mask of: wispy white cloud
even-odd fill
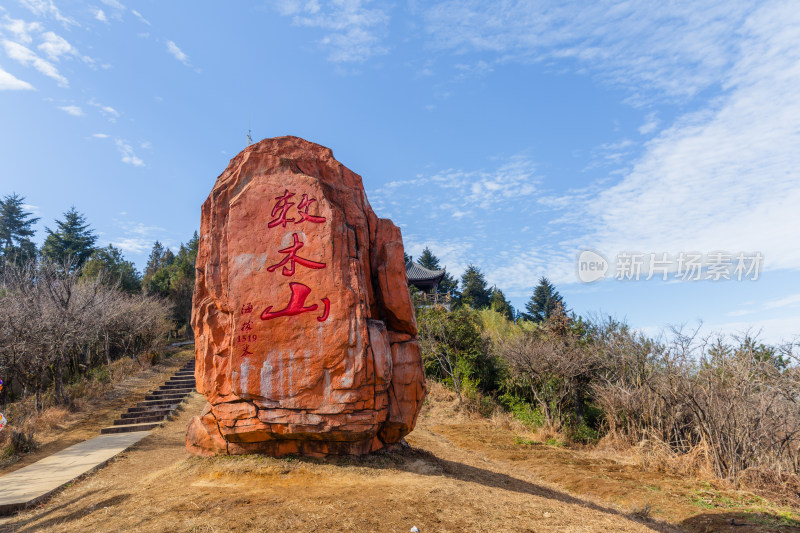
[[[25,66],[32,66],[41,73],[57,81],[59,86],[67,88],[69,84],[67,79],[59,73],[58,69],[51,63],[40,57],[34,52],[28,48],[18,43],[8,40],[3,40],[3,46],[8,57]]]
[[[657,113],[653,112],[647,114],[645,118],[645,122],[637,129],[641,135],[648,135],[656,131],[660,124],[660,120],[658,118]]]
[[[66,106],[62,106],[58,108],[63,111],[73,116],[79,117],[84,116],[83,110],[79,106],[71,105]]]
[[[102,9],[95,9],[94,11],[95,19],[99,21],[104,23],[108,23],[108,20],[106,15]]]
[[[727,91],[703,110],[684,116],[645,145],[645,151],[620,182],[605,190],[583,206],[583,217],[594,225],[581,241],[611,255],[624,250],[661,252],[726,250],[764,253],[764,268],[800,269],[800,249],[786,244],[800,241],[800,216],[796,207],[800,202],[799,174],[800,160],[800,102],[794,96],[800,81],[800,39],[795,29],[800,22],[800,15],[787,4],[772,4],[754,12],[741,27],[737,59],[721,79]]]
[[[176,59],[182,63],[187,66],[191,66],[187,55],[172,41],[167,41],[167,51]]]
[[[127,140],[120,138],[114,138],[114,144],[118,152],[120,153],[122,162],[128,164],[138,167],[144,167],[145,165],[144,161],[136,155],[133,146]],[[97,139],[107,139],[112,138],[108,135],[103,133],[96,133],[91,136]],[[126,225],[126,230],[135,233],[137,233],[132,226]]]
[[[34,87],[29,83],[17,78],[0,67],[0,90],[34,90]]]
[[[388,8],[374,7],[366,7],[370,0],[335,0],[321,4],[316,0],[305,1],[295,0],[280,0],[272,3],[282,15],[291,17],[295,25],[321,29],[326,33],[319,42],[328,52],[328,59],[335,63],[363,62],[372,57],[388,53],[388,49],[383,43],[390,18],[388,12]]]
[[[115,143],[118,150],[122,156],[121,161],[124,163],[139,167],[146,166],[143,160],[136,156],[132,146],[126,141],[122,139],[116,139]]]
[[[167,230],[159,226],[145,224],[141,222],[132,221],[125,218],[123,219],[115,219],[114,222],[121,230],[122,236],[112,239],[111,243],[126,252],[134,254],[145,254],[151,250],[154,241],[159,240],[164,244],[169,240],[164,238]],[[127,213],[123,211],[119,215],[127,218]]]
[[[42,34],[43,42],[36,47],[41,51],[52,61],[59,61],[62,56],[67,54],[78,55],[77,52],[68,41],[52,32],[46,32]]]
[[[124,11],[126,8],[122,3],[117,0],[101,0],[103,4],[104,4],[115,9],[120,11]]]
[[[493,72],[494,68],[491,64],[483,60],[480,60],[474,63],[458,63],[453,66],[459,72],[458,79],[465,79],[475,77],[483,77]]]
[[[40,207],[32,204],[22,204],[21,207],[26,211],[28,211],[32,213],[37,216],[41,214],[41,212]]]
[[[137,11],[132,9],[131,8],[131,13],[135,16],[143,23],[149,26],[151,25],[151,23]]]
[[[122,237],[111,240],[109,243],[122,250],[123,252],[135,254],[141,254],[146,253],[151,250],[153,243],[150,239],[138,237]]]
[[[27,8],[33,13],[40,16],[51,18],[61,23],[65,28],[69,28],[71,26],[80,26],[74,19],[63,15],[53,2],[52,0],[19,0],[21,4]]]
[[[14,34],[17,42],[27,45],[33,41],[32,34],[43,32],[43,26],[38,22],[29,23],[23,20],[10,18],[8,15],[4,15],[2,27]]]
[[[416,196],[416,191],[422,190],[437,191],[420,200],[424,202],[435,202],[438,207],[455,218],[462,218],[468,214],[473,213],[480,215],[486,210],[496,208],[510,201],[520,201],[530,197],[536,192],[540,179],[536,174],[535,165],[531,159],[523,155],[512,156],[494,170],[469,171],[458,169],[443,170],[427,176],[420,175],[413,179],[392,181],[379,188],[373,193],[374,203],[378,205],[401,205],[401,194],[412,194]],[[452,202],[442,201],[442,198],[453,198]]]
[[[800,302],[800,293],[791,295],[778,299],[768,301],[764,305],[765,309],[775,309],[787,307],[792,306],[797,306]]]
[[[496,61],[544,62],[555,60],[574,61],[578,69],[587,68],[603,80],[629,88],[634,99],[642,98],[640,91],[652,90],[677,98],[691,97],[709,86],[715,85],[732,64],[737,53],[737,31],[758,2],[713,1],[704,3],[702,10],[692,3],[653,3],[637,0],[622,3],[612,0],[583,3],[547,1],[541,2],[483,2],[479,0],[447,0],[424,5],[418,9],[425,22],[425,28],[435,48],[459,53],[472,51],[493,54]]]
[[[99,102],[94,99],[90,99],[88,104],[96,108],[111,122],[116,122],[116,119],[120,117],[120,113],[112,107]]]

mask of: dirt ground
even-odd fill
[[[729,532],[800,531],[795,510],[775,506],[752,494],[717,490],[702,481],[644,471],[630,462],[603,457],[596,452],[533,444],[512,431],[485,419],[466,416],[447,400],[428,400],[415,430],[407,439],[411,447],[398,452],[361,458],[308,459],[249,456],[189,459],[184,448],[184,432],[190,418],[201,411],[205,399],[194,393],[174,419],[96,473],[72,484],[41,506],[1,522],[0,531],[83,531],[192,532],[309,531],[408,532],[414,525],[422,532]]]

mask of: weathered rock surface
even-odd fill
[[[414,314],[407,287],[401,231],[389,220],[377,218],[367,200],[360,177],[336,161],[329,149],[296,137],[280,137],[253,144],[232,159],[203,205],[192,323],[195,332],[197,389],[209,399],[207,407],[187,428],[187,450],[196,455],[249,453],[326,455],[367,453],[396,442],[413,429],[426,391]]]

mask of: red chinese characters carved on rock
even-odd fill
[[[270,273],[283,266],[282,274],[285,276],[292,276],[295,272],[295,262],[303,266],[314,269],[321,269],[326,267],[326,264],[299,257],[296,253],[305,245],[299,240],[298,233],[293,233],[293,244],[286,248],[279,250],[280,253],[288,255],[280,262],[267,268]]]
[[[297,206],[298,219],[288,216],[290,208],[296,204],[290,200],[296,194],[286,189],[282,196],[275,197],[276,202],[271,211],[272,220],[267,224],[270,229],[279,226],[286,228],[288,223],[300,224],[306,222],[320,224],[326,221],[325,217],[310,214],[309,210],[312,204],[316,202],[316,198],[309,198],[308,194],[302,194],[302,198]],[[273,306],[267,307],[261,314],[261,320],[270,320],[281,317],[289,317],[315,311],[319,308],[318,304],[306,306],[306,300],[313,289],[302,283],[290,282],[291,295],[288,303],[284,309],[273,311]],[[314,261],[298,256],[298,251],[305,245],[300,240],[298,233],[292,233],[293,244],[278,251],[286,255],[281,261],[267,268],[267,272],[273,272],[279,268],[283,267],[281,272],[284,276],[291,277],[296,273],[296,264],[313,269],[322,269],[327,267],[325,263]],[[316,317],[319,322],[323,322],[328,319],[330,312],[330,300],[326,297],[321,299],[324,307],[322,314]]]
[[[318,305],[305,306],[305,302],[308,296],[312,292],[310,288],[302,283],[290,282],[291,298],[285,309],[277,311],[272,311],[273,306],[267,307],[261,315],[261,320],[271,320],[279,317],[288,316],[294,316],[309,312],[317,311]],[[323,315],[317,317],[318,322],[323,322],[328,319],[330,308],[330,302],[328,298],[323,298],[322,300],[324,307]]]
[[[326,218],[309,214],[309,209],[312,203],[317,201],[313,198],[309,198],[307,194],[303,194],[297,209],[300,219],[290,218],[287,216],[290,208],[296,203],[288,201],[296,195],[286,189],[283,195],[275,198],[277,201],[271,212],[271,216],[275,218],[268,223],[268,228],[273,228],[279,225],[285,228],[287,224],[291,222],[299,224],[305,221],[316,223],[324,223]]]

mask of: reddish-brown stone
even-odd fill
[[[192,324],[195,333],[197,387],[210,403],[187,429],[187,450],[196,455],[249,453],[325,455],[369,453],[399,441],[413,429],[426,391],[414,314],[407,287],[401,231],[388,219],[378,219],[369,205],[360,177],[336,161],[328,148],[294,137],[281,137],[252,144],[232,160],[203,204]]]

